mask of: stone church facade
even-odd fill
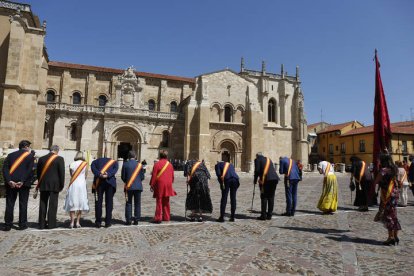
[[[140,160],[155,161],[159,149],[167,149],[171,159],[185,160],[195,158],[203,159],[211,168],[219,159],[233,162],[239,171],[252,171],[255,154],[260,151],[278,163],[278,156],[290,156],[307,164],[308,149],[306,119],[304,113],[304,100],[298,68],[295,76],[288,76],[282,66],[280,74],[268,73],[264,62],[260,71],[246,69],[242,58],[240,73],[227,69],[189,78],[140,72],[131,67],[125,70],[59,62],[49,60],[45,46],[46,23],[41,24],[39,20],[31,11],[30,6],[0,0],[0,83],[0,145],[4,150],[15,148],[21,139],[27,139],[33,142],[33,149],[46,149],[55,143],[67,151],[90,150],[94,157],[107,156],[121,160],[130,149],[136,150]]]

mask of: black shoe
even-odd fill
[[[395,239],[396,246],[397,245],[398,245],[400,240],[399,239],[398,237],[393,238]]]
[[[271,220],[272,218],[272,216],[268,216],[267,215],[266,220]]]
[[[262,216],[257,217],[257,220],[264,220],[262,221],[266,220],[266,217]]]
[[[28,229],[28,226],[26,225],[22,225],[24,226],[18,226],[20,227],[16,230],[20,230],[20,231]]]
[[[195,217],[190,217],[190,221],[193,222],[195,222]]]
[[[112,226],[112,224],[110,223],[106,224],[105,223],[105,228],[108,228]]]
[[[224,218],[223,217],[219,217],[216,221],[217,222],[223,223],[224,222]]]
[[[384,244],[382,245],[388,245],[386,246],[395,245],[396,241],[393,239],[388,239],[382,243]]]
[[[286,213],[282,213],[281,216],[291,216],[289,213],[285,212]]]
[[[203,218],[201,216],[196,220],[199,222],[203,222]]]
[[[97,228],[101,228],[102,227],[101,223],[95,223],[95,227]]]
[[[1,230],[6,231],[10,231],[11,230],[11,226],[6,226]]]
[[[229,222],[234,222],[235,220],[234,216],[233,218],[232,216],[229,220]]]
[[[133,224],[136,225],[138,225],[138,220],[134,220]]]
[[[151,223],[156,224],[161,224],[161,221],[152,220]]]
[[[125,225],[130,226],[128,225],[132,225],[132,222],[131,221],[127,221],[126,223],[125,221]]]

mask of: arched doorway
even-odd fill
[[[233,164],[236,168],[237,166],[237,162],[235,152],[235,147],[233,143],[229,141],[225,141],[220,144],[221,157],[221,161],[234,163]]]
[[[135,150],[137,157],[140,161],[141,149],[141,138],[137,130],[130,127],[122,127],[113,132],[111,142],[111,149],[110,154],[112,158],[119,159],[126,159],[130,150]]]

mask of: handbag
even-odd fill
[[[377,213],[374,218],[374,222],[379,222],[383,220],[384,215],[384,211],[383,209],[379,209]]]

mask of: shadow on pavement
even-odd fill
[[[356,238],[350,237],[346,235],[342,235],[338,236],[327,236],[326,238],[336,241],[341,242],[347,242],[363,244],[367,244],[379,246],[384,246],[381,241],[371,239],[361,238]]]
[[[336,234],[340,233],[351,232],[348,230],[328,229],[322,229],[310,228],[300,227],[284,226],[280,226],[277,228],[292,230],[299,231],[316,233],[325,234]],[[273,227],[278,227],[276,226],[270,226]]]

